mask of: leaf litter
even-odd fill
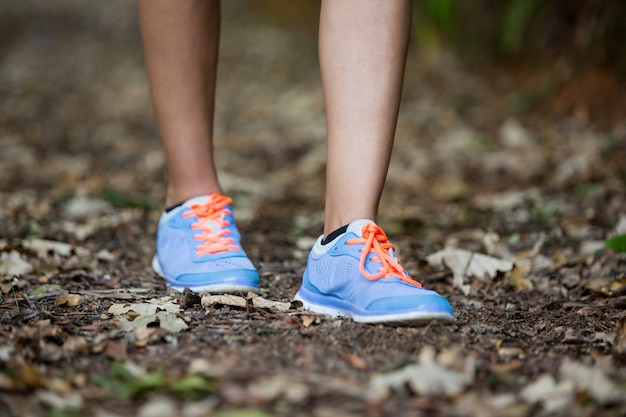
[[[465,278],[474,277],[481,279],[488,278],[494,278],[498,272],[510,272],[514,266],[512,262],[458,248],[446,247],[446,248],[430,255],[426,259],[431,266],[445,266],[451,269],[453,274],[453,283],[467,295],[470,293],[470,286],[465,283]]]
[[[109,307],[108,312],[118,317],[120,327],[123,331],[130,332],[134,332],[138,340],[143,340],[150,336],[151,332],[148,327],[158,322],[158,327],[173,333],[177,333],[188,328],[187,323],[180,316],[181,311],[180,308],[171,297],[167,296],[159,299],[151,299],[143,303],[136,303],[124,304],[114,303]]]
[[[507,81],[481,78],[443,60],[436,68],[422,65],[416,50],[410,50],[405,91],[380,219],[411,276],[450,299],[457,321],[451,326],[432,324],[419,329],[364,325],[305,312],[292,299],[300,284],[308,249],[323,228],[325,125],[314,37],[273,23],[263,16],[265,5],[223,2],[222,65],[230,70],[220,72],[215,143],[223,186],[233,195],[246,251],[260,270],[262,293],[224,296],[171,292],[150,269],[155,229],[164,195],[164,158],[158,144],[133,8],[123,0],[89,5],[66,0],[26,7],[15,1],[0,5],[2,42],[0,130],[0,412],[9,415],[287,415],[465,415],[526,417],[550,414],[617,417],[626,414],[625,253],[619,250],[626,230],[624,171],[626,132],[622,119],[609,126],[594,126],[582,102],[571,113],[557,114],[548,107],[517,116],[506,112]]]

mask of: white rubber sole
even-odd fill
[[[298,294],[293,298],[303,303],[303,308],[309,311],[334,317],[344,317],[360,323],[393,325],[404,326],[424,326],[432,322],[438,322],[452,324],[455,320],[451,314],[443,313],[410,312],[380,315],[373,316],[369,315],[361,315],[348,311],[340,310],[306,301]]]
[[[252,292],[257,293],[259,292],[259,288],[251,286],[224,284],[214,284],[194,286],[178,286],[170,283],[165,276],[157,256],[155,255],[152,260],[152,267],[155,273],[165,280],[169,288],[171,288],[179,292],[183,292],[186,287],[193,291],[198,293],[202,292],[213,293],[218,293],[222,294],[227,293],[243,293]]]

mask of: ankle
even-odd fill
[[[329,233],[324,235],[324,237],[321,242],[322,245],[325,245],[331,242],[341,235],[347,231],[349,225],[347,224],[343,226],[334,230]]]
[[[356,220],[363,219],[373,220],[371,221],[377,222],[377,216],[372,214],[360,213],[362,214],[349,215],[334,217],[326,217],[324,224],[324,235],[326,238],[330,234],[339,229],[350,224],[351,223]]]
[[[168,187],[167,193],[165,201],[165,206],[168,207],[174,206],[182,203],[192,198],[204,195],[209,195],[214,193],[223,194],[222,190],[218,187],[197,187],[181,189],[175,189],[172,187]]]

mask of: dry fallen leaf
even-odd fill
[[[201,303],[204,307],[210,306],[216,304],[226,305],[240,307],[246,307],[247,301],[244,297],[232,295],[217,295],[207,294],[202,296]]]
[[[626,402],[626,391],[615,383],[605,374],[603,370],[593,366],[588,366],[565,357],[559,371],[560,377],[562,381],[571,381],[578,392],[584,392],[592,397],[593,399],[601,404],[609,404],[619,402]]]
[[[127,314],[132,311],[137,315],[154,315],[159,310],[163,310],[172,313],[180,313],[180,306],[175,303],[176,302],[169,297],[164,297],[160,299],[151,299],[143,303],[132,303],[122,304],[118,303],[112,304],[107,311],[112,314],[119,315]]]
[[[618,279],[614,279],[610,276],[600,276],[592,278],[587,284],[586,288],[591,290],[602,295],[610,297],[623,294],[626,287],[626,278]]]
[[[125,361],[127,358],[127,343],[124,341],[117,341],[109,340],[106,345],[106,348],[103,354],[107,357],[121,361]]]
[[[404,392],[406,386],[419,395],[431,395],[454,396],[459,394],[474,381],[475,359],[469,355],[464,358],[463,369],[459,371],[451,369],[436,361],[434,347],[426,346],[419,355],[418,364],[409,365],[399,370],[383,374],[374,375],[370,381],[370,393],[372,397],[382,399],[388,397],[392,391]]]
[[[498,356],[505,359],[518,358],[524,358],[524,351],[522,347],[515,341],[511,340],[500,340],[497,342],[498,350]]]
[[[605,405],[626,402],[625,390],[608,378],[603,370],[594,366],[590,366],[565,358],[559,369],[559,383],[550,374],[544,374],[535,381],[524,388],[521,393],[521,398],[530,403],[542,403],[546,411],[551,412],[563,411],[569,404],[575,400],[577,394],[585,394],[601,405]]]
[[[505,280],[506,283],[517,291],[526,290],[531,290],[534,286],[531,280],[529,279],[528,274],[530,268],[516,265],[511,272],[506,275]]]
[[[248,299],[240,296],[224,294],[225,295],[218,295],[206,294],[202,296],[201,303],[204,307],[207,307],[216,304],[245,308],[250,298],[253,306],[278,312],[283,312],[288,311],[291,307],[291,303],[271,300],[266,299],[255,294],[248,294]]]
[[[252,303],[255,307],[268,309],[274,311],[282,312],[287,311],[291,308],[291,303],[286,302],[282,302],[270,300],[260,297],[252,298]]]
[[[542,403],[546,411],[551,412],[557,412],[563,410],[567,405],[573,401],[574,393],[574,385],[572,381],[568,381],[557,384],[556,380],[549,374],[544,374],[535,381],[526,386],[521,393],[521,397],[527,402],[532,404],[537,403]]]
[[[178,408],[174,401],[164,396],[159,396],[151,399],[141,406],[137,412],[137,417],[169,417],[179,415]]]
[[[44,404],[56,410],[69,410],[73,411],[81,409],[84,402],[82,397],[76,392],[68,394],[58,394],[53,392],[40,390],[36,392],[36,397]]]
[[[367,368],[367,362],[362,358],[354,354],[349,354],[347,355],[346,356],[346,360],[349,364],[355,368],[362,370],[368,369]]]
[[[35,252],[39,258],[45,258],[52,254],[55,254],[64,257],[68,257],[75,253],[80,256],[85,256],[89,254],[88,250],[84,248],[76,246],[63,242],[41,239],[28,239],[23,242],[24,247],[29,249]]]
[[[218,358],[210,360],[205,358],[196,358],[190,361],[187,371],[187,374],[192,375],[201,375],[210,378],[223,378],[231,373],[233,368],[234,368],[238,365],[231,363],[223,358]]]
[[[430,255],[426,259],[431,266],[446,266],[453,271],[453,283],[467,295],[471,292],[469,285],[464,284],[465,277],[473,276],[479,278],[487,277],[491,278],[495,277],[498,272],[507,272],[511,271],[514,265],[512,262],[458,248],[446,247],[445,249]]]
[[[60,296],[56,299],[56,304],[59,305],[65,305],[65,304],[70,307],[74,307],[80,304],[81,300],[82,300],[82,296],[77,294],[68,294]]]
[[[175,315],[168,312],[158,312],[156,316],[159,320],[159,325],[160,327],[173,333],[177,333],[188,328],[188,326],[183,319]]]
[[[588,240],[582,242],[579,246],[579,254],[582,256],[594,256],[602,252],[606,248],[605,244],[603,240]]]
[[[291,403],[303,403],[309,396],[309,389],[306,384],[295,380],[287,375],[283,374],[279,374],[268,378],[263,378],[249,385],[248,390],[250,396],[256,399],[266,401],[271,401],[282,398]]]
[[[172,313],[164,311],[160,311],[155,314],[146,314],[137,316],[134,320],[130,321],[123,318],[120,319],[120,326],[123,331],[136,331],[139,336],[138,339],[144,339],[153,334],[147,330],[154,330],[154,327],[147,327],[157,321],[158,321],[160,327],[173,333],[179,332],[188,328],[188,326],[183,319]]]
[[[0,362],[8,362],[15,349],[15,345],[5,344],[7,345],[0,346]]]
[[[4,294],[6,294],[10,292],[14,287],[18,287],[23,283],[16,277],[12,277],[12,278],[1,276],[0,277],[0,291]]]
[[[107,262],[111,262],[115,260],[116,259],[115,255],[106,249],[102,249],[95,254],[95,257],[99,260]]]
[[[613,232],[614,235],[621,235],[626,234],[626,214],[622,214],[619,219],[617,224],[614,229]]]
[[[176,333],[189,328],[183,319],[178,316],[180,308],[171,297],[162,297],[158,299],[151,299],[144,303],[113,304],[109,307],[108,312],[119,316],[119,320],[120,328],[124,331],[133,332],[138,341],[147,341],[151,335],[155,332],[155,327],[147,327],[158,321],[160,328]]]
[[[306,314],[302,316],[302,323],[305,328],[309,327],[313,324],[319,324],[321,321],[320,316],[315,314]]]
[[[0,256],[0,277],[4,277],[9,278],[18,277],[25,274],[32,272],[34,268],[31,264],[23,259],[17,251],[12,251],[8,253],[2,253]],[[7,292],[3,288],[3,292]]]
[[[472,203],[476,206],[484,209],[500,211],[510,210],[516,207],[522,206],[528,201],[537,201],[541,200],[540,190],[536,188],[532,188],[527,190],[516,190],[493,193],[485,194],[478,194],[472,198]]]
[[[63,345],[63,349],[68,353],[74,354],[81,353],[85,352],[89,350],[89,344],[86,339],[82,336],[68,336]]]

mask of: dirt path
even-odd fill
[[[260,307],[258,299],[217,300],[171,293],[150,269],[155,227],[164,193],[164,163],[152,116],[133,2],[5,2],[0,8],[0,382],[0,416],[142,415],[225,416],[414,416],[621,416],[626,414],[626,255],[603,248],[603,240],[626,231],[626,124],[616,116],[594,125],[594,108],[568,91],[558,91],[521,115],[513,110],[533,92],[503,76],[477,77],[465,72],[443,55],[438,62],[418,60],[417,50],[411,50],[396,145],[380,215],[410,274],[451,299],[457,319],[455,325],[400,328],[364,325],[307,314],[290,301],[299,285],[309,247],[321,230],[325,127],[314,39],[306,23],[300,29],[285,28],[241,0],[224,2],[224,26],[218,98],[216,146],[223,185],[233,197],[246,251],[258,266],[268,307]],[[572,89],[572,71],[563,80],[556,69],[548,75]],[[484,274],[476,269],[478,260],[499,270]],[[611,110],[624,105],[622,95],[611,95]],[[446,256],[445,265],[436,266],[436,255]],[[463,265],[460,271],[448,267],[456,260]]]

